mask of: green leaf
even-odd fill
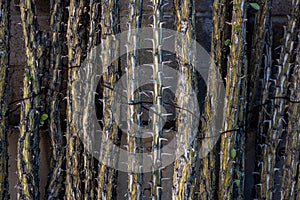
[[[235,149],[231,149],[230,153],[230,157],[233,159],[235,158],[237,153]]]
[[[229,46],[231,44],[231,40],[230,39],[226,39],[228,40],[225,40],[224,44],[225,42],[225,46]]]
[[[256,10],[259,10],[260,8],[260,6],[256,3],[249,3],[252,8]]]
[[[42,114],[41,118],[40,119],[40,125],[43,126],[45,122],[48,118],[48,114]]]
[[[25,75],[28,80],[31,80],[32,77],[31,76],[29,73],[26,73]]]
[[[237,33],[240,29],[240,26],[238,25],[234,25],[234,29]]]
[[[41,121],[43,121],[43,122],[48,119],[48,114],[43,114],[41,117]]]

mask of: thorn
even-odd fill
[[[150,5],[146,5],[152,9],[154,9],[154,6]]]
[[[143,64],[145,67],[149,67],[153,68],[154,66],[154,64]]]
[[[175,36],[173,35],[166,37],[163,38],[163,42],[165,40],[167,40],[171,38]]]
[[[168,139],[166,138],[159,138],[160,141],[168,141]]]
[[[165,114],[160,114],[163,116],[173,116],[173,113],[167,113]]]
[[[162,65],[167,64],[169,64],[173,62],[170,60],[168,61],[164,61],[163,60]]]
[[[145,91],[141,91],[140,93],[139,91],[139,95],[140,95],[144,94],[145,96],[150,97]]]
[[[274,168],[274,172],[279,171],[280,171],[280,168]]]
[[[167,2],[165,3],[161,6],[162,9],[166,6],[170,4]]]
[[[174,155],[173,154],[169,153],[161,153],[161,155],[170,156]]]
[[[163,90],[172,88],[172,86],[163,86],[162,89]]]

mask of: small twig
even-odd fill
[[[300,103],[300,101],[296,101],[291,99],[290,97],[286,96],[281,96],[283,97],[278,96],[276,97],[271,97],[268,99],[284,99],[290,102],[291,103]]]
[[[21,99],[19,99],[9,103],[9,105],[13,105],[13,104],[21,102],[29,99],[34,98],[42,94],[40,93],[38,94],[36,94],[32,96]]]

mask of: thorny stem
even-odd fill
[[[299,168],[299,158],[300,146],[299,142],[300,138],[300,129],[299,131],[300,123],[300,104],[289,104],[288,115],[289,118],[287,131],[285,153],[285,160],[283,168],[283,173],[281,185],[281,199],[297,199],[296,197],[299,193],[297,186],[297,182],[299,185],[298,175],[297,169]],[[291,87],[290,94],[292,98],[300,100],[300,65],[299,67],[300,61],[300,44],[298,43],[296,58],[295,66],[291,75],[292,82],[291,83]],[[298,41],[300,41],[300,35],[298,32]]]
[[[257,12],[255,20],[254,31],[252,43],[251,56],[251,60],[249,64],[249,71],[251,71],[250,76],[250,83],[249,87],[251,91],[249,93],[249,110],[250,112],[255,105],[255,99],[257,98],[258,88],[258,82],[260,77],[260,73],[263,68],[261,67],[264,55],[264,51],[266,43],[264,42],[266,37],[266,34],[268,30],[268,25],[270,20],[270,16],[271,12],[270,13],[271,5],[271,0],[260,0],[259,3],[261,7]]]
[[[192,87],[198,84],[193,85],[193,79],[195,76],[196,54],[195,23],[195,0],[182,1],[174,0],[176,19],[176,28],[179,33],[179,36],[176,41],[176,50],[180,76],[178,82],[176,94],[176,98],[178,102],[178,106],[181,107],[188,108],[188,110],[195,110],[198,102],[194,102],[195,93],[193,92],[198,89]],[[197,121],[185,110],[179,109],[177,117],[177,140],[176,157],[173,176],[173,184],[172,199],[193,199],[195,190],[195,168],[197,157],[197,145],[198,139],[193,137],[193,135],[197,135],[198,129],[195,124]],[[187,125],[186,122],[192,123]]]
[[[129,153],[128,160],[128,199],[134,200],[143,198],[142,187],[143,183],[142,170],[142,157],[137,157],[136,153],[142,154],[142,143],[141,139],[136,139],[136,134],[140,133],[139,129],[141,125],[141,106],[129,104],[127,111],[127,123],[128,127],[127,136],[128,149]],[[140,101],[140,95],[138,91],[136,91],[139,87],[138,71],[135,70],[139,66],[140,60],[139,53],[137,48],[139,44],[139,39],[138,35],[139,29],[141,25],[142,11],[142,6],[143,0],[131,0],[129,3],[128,30],[127,55],[127,102],[136,102]]]
[[[154,111],[158,114],[153,113],[151,117],[152,121],[152,127],[153,135],[152,148],[153,146],[152,154],[153,164],[152,169],[151,192],[152,199],[157,200],[161,200],[162,190],[162,171],[161,148],[161,139],[163,131],[162,121],[158,115],[161,115],[163,107],[162,100],[163,94],[162,88],[163,84],[163,73],[162,69],[163,55],[161,48],[162,42],[162,34],[163,6],[163,0],[152,0],[153,16],[152,28],[153,30],[153,46],[152,50],[153,68],[153,76],[154,86],[153,99]]]
[[[272,26],[271,14],[269,12],[269,17],[268,22],[266,29],[265,50],[264,61],[262,64],[264,67],[264,75],[261,81],[262,81],[262,92],[261,103],[262,105],[259,111],[258,124],[259,126],[257,131],[256,140],[257,147],[256,151],[259,152],[261,159],[267,159],[266,149],[266,145],[263,145],[265,142],[264,134],[268,124],[266,123],[270,117],[268,113],[268,108],[271,97],[270,96],[270,85],[272,62],[272,41],[273,37]],[[261,189],[260,187],[256,187],[256,194],[257,194],[260,199],[261,197]],[[256,168],[258,172],[259,170],[262,174],[263,172],[263,168],[259,168],[264,166],[262,165],[257,165]],[[261,163],[262,161],[263,160],[257,159],[257,163]],[[261,180],[257,180],[260,182],[257,182],[259,185]],[[249,107],[253,106],[254,105],[249,105]]]
[[[245,116],[245,104],[241,105],[241,99],[245,100],[246,98],[244,90],[246,84],[244,79],[246,79],[247,67],[245,51],[246,35],[246,1],[242,0],[234,0],[233,2],[232,23],[231,21],[232,29],[230,52],[228,60],[228,66],[226,82],[225,112],[225,116],[223,128],[223,131],[234,129],[238,127],[239,131],[227,133],[221,135],[220,161],[221,161],[220,167],[219,186],[219,199],[228,199],[235,198],[242,199],[243,197],[241,192],[234,193],[236,187],[243,187],[244,178],[243,177],[243,171],[237,171],[238,170],[243,170],[243,159],[238,159],[241,155],[243,158],[243,148],[244,129],[241,125],[241,121],[243,121]],[[237,185],[234,179],[235,177],[239,180],[240,185]],[[235,151],[237,156],[232,157],[232,151]],[[239,176],[235,176],[237,172],[241,175]]]
[[[219,79],[218,74],[222,72],[224,74],[225,71],[224,66],[224,59],[226,62],[226,52],[223,50],[226,49],[225,42],[228,38],[226,30],[228,25],[224,22],[227,18],[227,14],[229,11],[229,1],[225,0],[215,0],[213,4],[213,25],[212,29],[211,52],[211,58],[212,62],[210,66],[209,73],[209,78],[207,88],[207,93],[205,101],[204,117],[207,122],[202,124],[202,132],[205,134],[200,137],[201,141],[213,138],[217,132],[216,121],[218,117],[218,99],[223,97],[218,96],[219,87],[217,84],[221,82]],[[216,146],[207,156],[200,160],[200,165],[203,169],[199,171],[200,181],[198,198],[208,200],[217,198],[217,194],[218,172],[217,166],[219,154],[218,150]],[[210,143],[206,146],[211,146],[215,144]],[[223,132],[227,134],[227,131]]]
[[[1,52],[0,59],[0,199],[4,200],[9,199],[8,171],[8,118],[7,120],[9,108],[8,104],[9,96],[9,63],[10,49],[9,45],[10,37],[10,0],[2,0],[0,3],[0,13],[1,11],[0,20],[0,54]]]
[[[23,99],[29,98],[23,102],[22,107],[20,121],[20,134],[18,142],[18,155],[17,162],[19,187],[18,190],[18,199],[31,199],[35,200],[40,199],[39,184],[39,176],[38,172],[39,166],[39,140],[40,142],[39,133],[40,111],[40,97],[28,98],[30,96],[32,97],[40,93],[40,76],[39,78],[42,58],[44,50],[44,46],[41,42],[41,36],[38,30],[38,25],[36,15],[36,11],[35,2],[31,0],[21,0],[20,4],[21,16],[25,45],[27,61],[27,66],[24,77],[24,88]]]
[[[75,111],[78,110],[78,99],[77,101],[78,92],[75,86],[75,80],[77,80],[78,74],[78,68],[73,66],[80,66],[82,61],[82,56],[84,52],[83,45],[78,31],[80,30],[80,18],[84,12],[84,0],[71,0],[69,8],[68,29],[67,33],[68,53],[68,58],[69,60],[68,65],[69,69],[68,74],[68,81],[67,104],[67,125],[66,142],[67,140],[66,158],[67,162],[66,163],[66,199],[71,200],[76,200],[83,199],[83,195],[81,191],[82,183],[80,176],[81,170],[81,162],[80,164],[81,156],[82,146],[79,139],[78,132],[76,128],[76,118]]]
[[[83,113],[83,120],[82,124],[83,128],[83,138],[85,146],[84,150],[83,167],[83,171],[85,179],[84,184],[84,194],[83,198],[86,200],[94,199],[96,196],[96,192],[95,181],[96,177],[95,160],[91,154],[91,152],[94,147],[93,145],[95,140],[93,131],[95,127],[94,122],[91,118],[91,114],[95,111],[93,106],[94,102],[94,92],[91,88],[96,88],[97,83],[96,80],[97,70],[94,65],[97,61],[96,60],[96,47],[100,40],[100,17],[101,11],[100,0],[91,0],[89,5],[90,9],[89,16],[87,16],[88,9],[85,7],[84,13],[87,22],[85,23],[89,24],[89,29],[86,34],[89,34],[88,41],[87,52],[88,52],[86,60],[88,61],[87,65],[84,69],[85,83],[84,81],[85,86],[83,91],[80,91],[82,99],[85,99],[84,104],[81,109],[83,110],[79,113]]]
[[[50,64],[51,75],[52,79],[50,84],[51,90],[49,95],[51,98],[49,102],[49,122],[52,151],[51,164],[51,170],[50,177],[47,184],[46,193],[46,199],[50,199],[59,198],[60,193],[63,188],[63,171],[62,167],[65,153],[65,149],[63,147],[63,135],[61,127],[60,110],[60,92],[61,87],[62,67],[62,59],[63,49],[62,47],[64,39],[63,35],[64,31],[63,25],[62,23],[63,19],[64,7],[65,5],[62,0],[57,1],[53,0],[51,2],[51,16],[50,20],[51,34]]]
[[[264,156],[261,177],[262,188],[261,189],[261,197],[268,200],[274,198],[274,181],[276,150],[279,144],[279,140],[282,136],[283,132],[287,125],[284,119],[284,116],[286,112],[286,101],[283,99],[274,99],[273,106],[270,114],[271,120],[271,127],[268,131],[268,134],[266,140],[266,146],[265,150],[267,156]],[[288,91],[288,86],[289,82],[288,77],[291,72],[292,72],[291,65],[292,54],[294,49],[294,40],[299,30],[299,0],[292,0],[292,9],[290,18],[284,34],[284,44],[282,45],[280,57],[278,64],[278,69],[275,82],[275,96],[286,96]]]
[[[225,41],[230,38],[230,28],[228,24],[226,22],[230,20],[228,16],[230,12],[230,4],[233,2],[230,0],[214,0],[212,12],[213,12],[213,30],[216,30],[215,31],[212,36],[212,40],[214,51],[211,53],[215,53],[214,58],[215,56],[214,62],[222,76],[224,78],[226,75],[227,58],[227,54],[228,54],[226,51],[227,47],[225,45]]]
[[[101,39],[103,71],[102,70],[104,84],[108,84],[110,87],[114,87],[115,83],[117,82],[119,70],[118,54],[119,50],[119,44],[117,40],[112,36],[119,33],[119,19],[118,0],[102,0],[101,3]],[[110,146],[105,146],[105,152],[100,152],[100,158],[104,163],[100,163],[98,177],[97,199],[113,199],[115,191],[116,171],[115,169],[106,166],[105,163],[110,162],[116,163],[118,159],[115,155],[109,156],[112,150]],[[112,113],[112,107],[114,99],[113,91],[105,87],[103,91],[103,100],[104,98],[103,107],[103,129],[102,144],[107,144],[108,142],[104,140],[111,140],[114,144],[118,143],[119,139],[119,132],[116,121],[114,116],[119,113]]]
[[[268,80],[265,79],[269,78],[267,74],[261,81],[260,79],[260,75],[262,71],[267,72],[270,67],[272,60],[269,50],[269,44],[268,38],[270,34],[271,14],[271,10],[272,0],[259,0],[258,3],[260,7],[256,14],[253,34],[252,41],[251,53],[249,63],[249,74],[248,99],[249,103],[247,117],[247,132],[249,137],[256,137],[256,144],[260,144],[263,142],[259,135],[263,132],[264,126],[263,122],[265,117],[264,109],[262,109],[258,112],[256,112],[257,108],[257,103],[256,99],[259,97],[262,103],[263,108],[265,108],[265,104],[267,101],[269,90]],[[262,89],[260,93],[258,88],[260,80],[262,83]],[[260,149],[256,148],[256,152],[261,152]],[[264,55],[265,51],[269,56]],[[252,134],[256,132],[257,133],[255,136]],[[258,127],[252,124],[258,124]],[[258,122],[254,120],[258,118]]]

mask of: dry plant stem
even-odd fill
[[[96,88],[98,83],[96,82],[97,70],[97,61],[96,57],[98,56],[96,47],[100,40],[100,17],[101,11],[100,0],[91,0],[89,5],[90,9],[90,16],[89,27],[89,31],[87,31],[89,35],[88,42],[87,55],[86,59],[87,63],[84,67],[85,82],[84,91],[80,91],[83,99],[85,99],[83,108],[81,112],[83,115],[83,134],[85,149],[84,147],[83,167],[83,171],[85,179],[84,184],[84,191],[83,198],[86,200],[90,200],[95,199],[96,191],[95,180],[96,178],[95,159],[91,153],[95,147],[94,139],[95,129],[94,120],[91,120],[91,113],[95,112],[94,108],[95,94],[93,88]],[[83,13],[86,15],[88,13]],[[87,10],[83,11],[87,12]]]
[[[80,189],[82,186],[82,182],[80,177],[81,169],[81,151],[82,149],[76,126],[75,110],[78,110],[77,89],[75,86],[75,80],[77,80],[78,75],[77,73],[82,61],[83,50],[81,46],[80,38],[78,32],[80,24],[80,17],[83,12],[84,6],[84,0],[71,0],[70,3],[69,8],[68,29],[67,33],[68,55],[68,69],[69,67],[68,76],[68,81],[67,104],[67,128],[66,139],[67,143],[66,156],[66,190],[65,194],[67,200],[76,200],[83,199],[83,195]]]
[[[10,49],[9,45],[10,37],[10,0],[0,0],[0,12],[2,13],[0,17],[0,53],[1,51],[0,60],[0,199],[5,200],[9,198],[8,167],[8,118],[7,120],[8,115],[9,87],[9,63]]]
[[[63,23],[62,25],[64,9],[64,4],[62,0],[51,0],[51,15],[50,19],[51,35],[50,63],[51,75],[52,78],[50,88],[51,86],[51,92],[50,96],[52,97],[49,104],[49,124],[52,150],[51,161],[51,170],[50,177],[48,180],[45,199],[52,199],[59,198],[59,195],[63,188],[63,171],[62,166],[63,162],[63,158],[65,154],[65,150],[63,147],[63,134],[61,129],[60,108],[59,92],[61,88],[62,55],[63,37]]]
[[[248,72],[248,60],[246,56],[246,51],[244,51],[243,60],[243,65],[241,73],[239,82],[240,88],[239,101],[239,107],[238,120],[239,130],[237,134],[236,143],[235,147],[237,151],[234,174],[235,180],[233,187],[233,197],[237,199],[242,200],[246,197],[244,197],[245,169],[245,153],[246,133],[247,111],[248,102],[247,101],[247,90],[248,82],[247,78]],[[246,29],[245,27],[243,34],[244,38],[246,36]],[[246,37],[245,39],[246,42]]]
[[[249,64],[249,71],[251,71],[250,76],[249,89],[250,87],[249,111],[252,111],[253,107],[256,105],[255,102],[256,96],[257,98],[259,80],[260,78],[259,76],[261,72],[262,68],[262,62],[264,57],[265,41],[267,29],[267,26],[270,22],[270,17],[271,11],[270,13],[271,7],[271,0],[260,0],[259,2],[260,8],[257,12],[255,20],[254,31],[252,43],[251,56],[251,60]],[[251,115],[249,118],[250,119]]]
[[[119,140],[118,135],[118,129],[117,124],[114,117],[117,114],[112,112],[112,107],[114,99],[113,92],[114,91],[109,88],[113,88],[116,82],[117,82],[119,65],[118,67],[118,53],[119,45],[117,40],[112,36],[119,33],[119,21],[118,0],[102,0],[101,3],[101,39],[102,59],[103,67],[102,71],[104,84],[110,86],[104,88],[103,93],[103,118],[103,128],[102,145],[108,144],[106,140],[111,140],[114,144]],[[98,178],[97,199],[112,199],[114,198],[116,175],[116,169],[105,166],[107,162],[117,162],[118,158],[114,155],[110,155],[111,149],[113,147],[107,146],[104,148],[106,152],[100,152],[100,158],[102,162],[99,167]]]
[[[228,60],[228,66],[226,82],[226,86],[225,109],[224,108],[225,115],[223,127],[222,131],[237,130],[237,131],[228,132],[221,135],[220,160],[219,191],[219,199],[242,198],[238,195],[237,197],[233,195],[234,187],[243,187],[243,177],[240,177],[239,184],[235,181],[236,167],[238,165],[243,165],[236,155],[242,154],[244,148],[240,143],[238,138],[244,137],[244,131],[239,119],[244,119],[244,108],[241,108],[241,101],[245,101],[245,98],[243,88],[245,84],[246,74],[245,74],[247,66],[246,65],[245,45],[246,41],[245,39],[246,33],[246,2],[243,0],[233,0],[233,6],[232,19],[231,23],[232,29],[230,53]],[[237,153],[234,155],[233,151]]]
[[[163,54],[161,49],[162,41],[162,30],[161,30],[163,22],[163,0],[153,0],[151,5],[153,10],[153,20],[152,24],[153,34],[153,46],[152,50],[153,68],[153,75],[152,75],[154,83],[153,100],[154,111],[156,111],[152,113],[152,127],[153,135],[152,148],[153,146],[152,155],[153,163],[152,170],[151,191],[151,195],[152,199],[156,200],[160,200],[162,193],[162,171],[161,148],[161,139],[163,131],[162,121],[160,117],[161,116],[163,107],[162,102],[163,102],[162,95],[163,91],[162,90],[163,83],[162,70]]]
[[[255,106],[257,106],[257,102],[256,99],[262,97],[259,103],[265,104],[269,93],[269,86],[268,81],[269,75],[265,74],[265,76],[261,81],[260,78],[261,71],[268,72],[272,61],[271,52],[269,52],[269,42],[267,38],[270,27],[271,21],[271,12],[272,0],[261,0],[257,3],[261,6],[260,7],[256,14],[254,28],[254,33],[252,39],[252,46],[250,59],[249,64],[249,93],[248,97],[249,105],[248,103],[247,123],[248,127],[247,128],[248,135],[252,135],[249,137],[254,137],[252,133],[259,132],[256,136],[256,140],[257,144],[262,144],[263,142],[261,136],[263,133],[264,128],[265,110],[265,106],[259,110],[258,119],[258,127],[253,126],[254,120],[257,119],[257,115],[254,111]],[[260,93],[258,87],[260,81],[261,83],[263,88]],[[261,152],[258,145],[256,149],[257,152]],[[264,55],[265,51],[269,56]]]
[[[229,1],[225,0],[215,0],[213,4],[213,19],[211,51],[211,56],[212,64],[209,70],[209,77],[207,89],[207,93],[205,103],[205,111],[204,116],[206,122],[202,124],[202,131],[205,135],[202,137],[214,137],[214,135],[217,131],[215,126],[217,113],[218,87],[217,83],[221,82],[220,77],[218,77],[218,74],[224,71],[224,66],[223,64],[225,59],[227,60],[224,50],[226,48],[225,41],[228,37],[225,32],[227,24],[225,23],[226,15],[229,11]],[[202,168],[199,173],[200,173],[199,198],[202,199],[216,199],[217,184],[218,170],[216,165],[218,161],[217,158],[219,155],[219,153],[215,147],[206,157],[200,160]],[[208,144],[209,147],[212,144]]]
[[[215,56],[214,62],[217,67],[219,71],[219,73],[223,73],[226,72],[227,56],[225,51],[223,50],[226,48],[225,41],[230,38],[230,33],[227,33],[228,25],[226,20],[229,20],[227,16],[229,12],[230,8],[229,8],[232,1],[230,0],[214,0],[212,12],[213,16],[213,30],[216,30],[215,31],[212,36],[212,40],[214,51],[211,53],[215,53],[214,58]]]
[[[23,99],[25,99],[22,103],[20,122],[20,134],[18,142],[17,175],[18,173],[18,199],[34,199],[32,200],[40,199],[39,184],[39,177],[38,173],[39,165],[39,140],[40,104],[40,74],[39,70],[41,66],[39,67],[43,52],[43,45],[41,42],[39,37],[38,26],[34,1],[30,0],[22,0],[20,3],[21,16],[27,61],[27,65],[24,76]]]
[[[260,153],[260,157],[257,161],[256,169],[261,173],[260,176],[262,176],[263,170],[263,165],[261,165],[263,159],[267,159],[267,155],[265,141],[265,132],[266,128],[270,128],[269,123],[270,119],[269,112],[269,108],[268,101],[271,95],[270,93],[271,81],[270,82],[271,76],[271,70],[273,66],[272,55],[272,44],[273,36],[272,27],[271,12],[269,15],[268,24],[265,24],[266,28],[265,49],[264,59],[262,63],[264,75],[261,81],[262,88],[261,107],[259,111],[258,128],[256,138],[256,145],[257,143],[256,151]],[[260,187],[261,183],[259,179],[255,188],[257,192],[258,198],[262,198],[261,197],[262,192]],[[249,107],[253,106],[255,105],[249,105]],[[268,11],[270,12],[271,7]],[[250,112],[250,108],[248,109]]]
[[[127,112],[127,126],[128,130],[127,134],[128,152],[129,150],[128,163],[128,199],[136,200],[137,199],[142,199],[142,187],[143,183],[142,174],[142,163],[141,157],[137,157],[136,153],[141,153],[141,149],[139,149],[142,144],[136,135],[140,133],[139,129],[141,124],[141,114],[140,105],[135,105],[131,104],[133,105],[128,105]],[[139,88],[139,81],[138,72],[135,68],[139,67],[140,60],[139,53],[137,48],[139,45],[139,39],[138,34],[141,23],[142,13],[142,0],[131,0],[129,3],[128,29],[127,56],[127,102],[137,102],[141,99],[139,92],[135,91]]]
[[[180,74],[177,87],[176,98],[178,102],[178,106],[193,111],[197,105],[193,102],[194,92],[198,88],[193,88],[193,76],[195,72],[196,58],[195,17],[195,0],[188,0],[186,1],[174,0],[176,20],[176,28],[180,35],[176,39],[176,44],[175,48],[179,65],[179,72]],[[195,167],[197,155],[197,138],[192,138],[194,134],[197,135],[198,129],[195,124],[195,120],[192,119],[187,111],[183,110],[179,110],[177,117],[177,140],[176,157],[173,176],[172,199],[194,199],[195,179]]]
[[[300,103],[289,103],[288,116],[288,124],[286,140],[285,154],[285,160],[283,169],[283,173],[281,185],[281,199],[296,199],[296,191],[299,193],[297,190],[298,175],[299,155],[300,146],[298,141],[300,140],[300,129],[299,131],[300,123]],[[292,100],[300,102],[300,65],[299,67],[300,61],[300,44],[298,43],[295,66],[291,75],[292,82],[291,83],[290,96]],[[300,35],[298,32],[298,41],[300,41]]]
[[[275,168],[276,150],[283,132],[287,125],[284,119],[284,116],[286,112],[287,104],[286,100],[281,98],[275,98],[273,102],[272,112],[270,113],[271,119],[271,127],[267,134],[266,149],[265,149],[267,156],[265,156],[262,162],[263,164],[261,175],[262,189],[261,198],[265,199],[270,200],[274,197],[274,178]],[[292,69],[291,59],[294,48],[294,40],[299,30],[299,0],[292,0],[292,9],[288,24],[285,31],[284,36],[284,44],[282,45],[280,57],[278,64],[278,71],[275,82],[276,85],[274,97],[283,97],[288,95],[288,85],[289,83],[288,76]]]

